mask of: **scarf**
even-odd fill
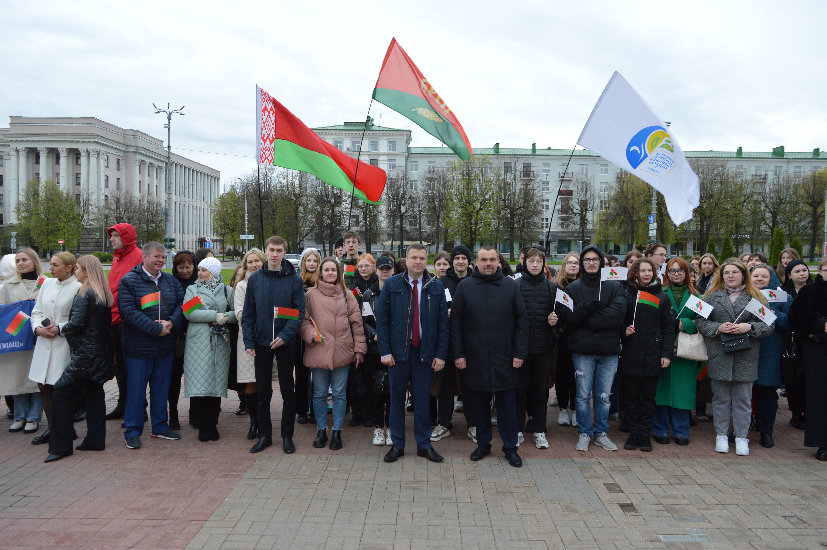
[[[734,289],[731,289],[725,286],[725,290],[726,290],[730,300],[733,305],[741,293],[745,288],[745,285],[742,285]]]

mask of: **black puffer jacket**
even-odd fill
[[[378,355],[379,351],[378,344],[375,338],[377,334],[376,327],[376,322],[375,315],[362,316],[365,337],[367,342],[367,353]],[[376,300],[380,293],[379,281],[377,277],[374,283],[363,292],[361,300],[357,298],[364,313],[364,303],[368,303],[371,307],[371,311],[375,312]]]
[[[659,304],[657,308],[645,303],[637,303],[636,312],[635,307],[638,297],[638,289],[630,284],[627,291],[628,304],[624,321],[624,328],[634,324],[636,332],[629,336],[624,336],[619,368],[623,375],[634,376],[661,376],[667,371],[660,366],[661,357],[670,359],[674,356],[675,334],[675,315],[672,311],[671,302],[666,294],[662,290],[661,284],[657,282],[640,290],[656,297]]]
[[[529,337],[528,349],[529,353],[547,353],[553,350],[553,329],[548,323],[548,317],[554,309],[557,286],[542,274],[535,276],[530,274],[527,270],[523,270],[523,274],[518,281],[521,293],[525,303],[528,321]]]
[[[503,390],[516,389],[518,382],[518,370],[513,367],[513,358],[525,359],[528,352],[528,325],[525,304],[516,281],[503,276],[500,268],[492,275],[484,275],[477,269],[461,282],[454,297],[451,318],[451,347],[453,358],[466,358],[467,369],[463,384],[470,390],[493,392]]]
[[[376,273],[373,273],[369,279],[365,279],[357,272],[355,276],[352,277],[352,282],[349,283],[349,289],[358,288],[361,293],[363,293],[369,289],[372,285],[378,282],[378,277]]]
[[[70,347],[70,362],[54,387],[62,387],[76,381],[89,379],[101,385],[114,377],[113,351],[110,334],[111,310],[106,304],[98,303],[94,290],[90,288],[82,295],[78,295],[74,298],[68,322],[62,326],[61,331],[65,336]]]
[[[573,299],[574,305],[573,313],[568,308],[560,307],[558,313],[565,322],[569,349],[572,353],[601,356],[615,355],[620,353],[620,340],[627,301],[623,287],[616,281],[600,282],[600,271],[595,275],[586,274],[583,264],[583,256],[590,251],[596,252],[600,257],[600,268],[605,267],[605,259],[601,250],[593,244],[584,248],[580,255],[580,268],[581,278],[572,282],[566,289],[566,293]]]
[[[466,277],[464,278],[459,278],[453,268],[451,266],[446,272],[445,276],[439,279],[445,288],[450,293],[451,299],[447,301],[449,309],[451,309],[453,297],[455,294],[458,286],[461,281],[471,275],[470,270],[466,272]]]

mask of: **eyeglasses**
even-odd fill
[[[600,262],[600,258],[583,258],[583,263],[598,263]]]
[[[680,269],[670,269],[666,272],[668,272],[668,274],[676,275],[682,273],[684,273],[684,270]]]
[[[579,262],[577,261],[573,261],[574,260],[570,261],[566,261],[565,264],[568,265],[579,265]]]

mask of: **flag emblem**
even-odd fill
[[[626,156],[628,162],[633,168],[644,170],[660,177],[664,176],[672,170],[676,162],[673,156],[675,149],[671,137],[665,128],[661,126],[647,126],[634,135],[627,145]]]
[[[777,294],[771,290],[768,291],[768,296],[771,298],[777,298]]]
[[[433,110],[422,107],[412,109],[412,111],[416,113],[425,118],[434,122],[444,122],[442,118],[437,115]]]
[[[30,321],[30,316],[20,310],[15,316],[12,320],[8,327],[4,331],[13,336],[19,335],[18,334],[29,319]]]
[[[610,275],[617,278],[618,274],[614,269],[610,269]]]

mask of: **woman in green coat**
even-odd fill
[[[656,396],[656,408],[653,420],[653,432],[655,441],[661,444],[669,444],[670,425],[677,445],[685,445],[689,444],[690,424],[690,413],[695,405],[698,362],[675,356],[665,374],[659,380]],[[680,332],[693,335],[698,332],[694,322],[697,314],[685,306],[690,296],[699,296],[690,275],[690,268],[683,258],[673,257],[666,264],[666,278],[664,291],[670,300],[676,319],[676,329]]]
[[[198,265],[198,281],[187,288],[183,306],[188,323],[184,362],[185,396],[191,398],[191,409],[199,429],[199,441],[215,441],[219,439],[217,428],[221,397],[227,397],[227,381],[231,351],[228,328],[224,324],[237,322],[233,306],[233,290],[221,281],[221,262],[213,257],[206,257]]]

